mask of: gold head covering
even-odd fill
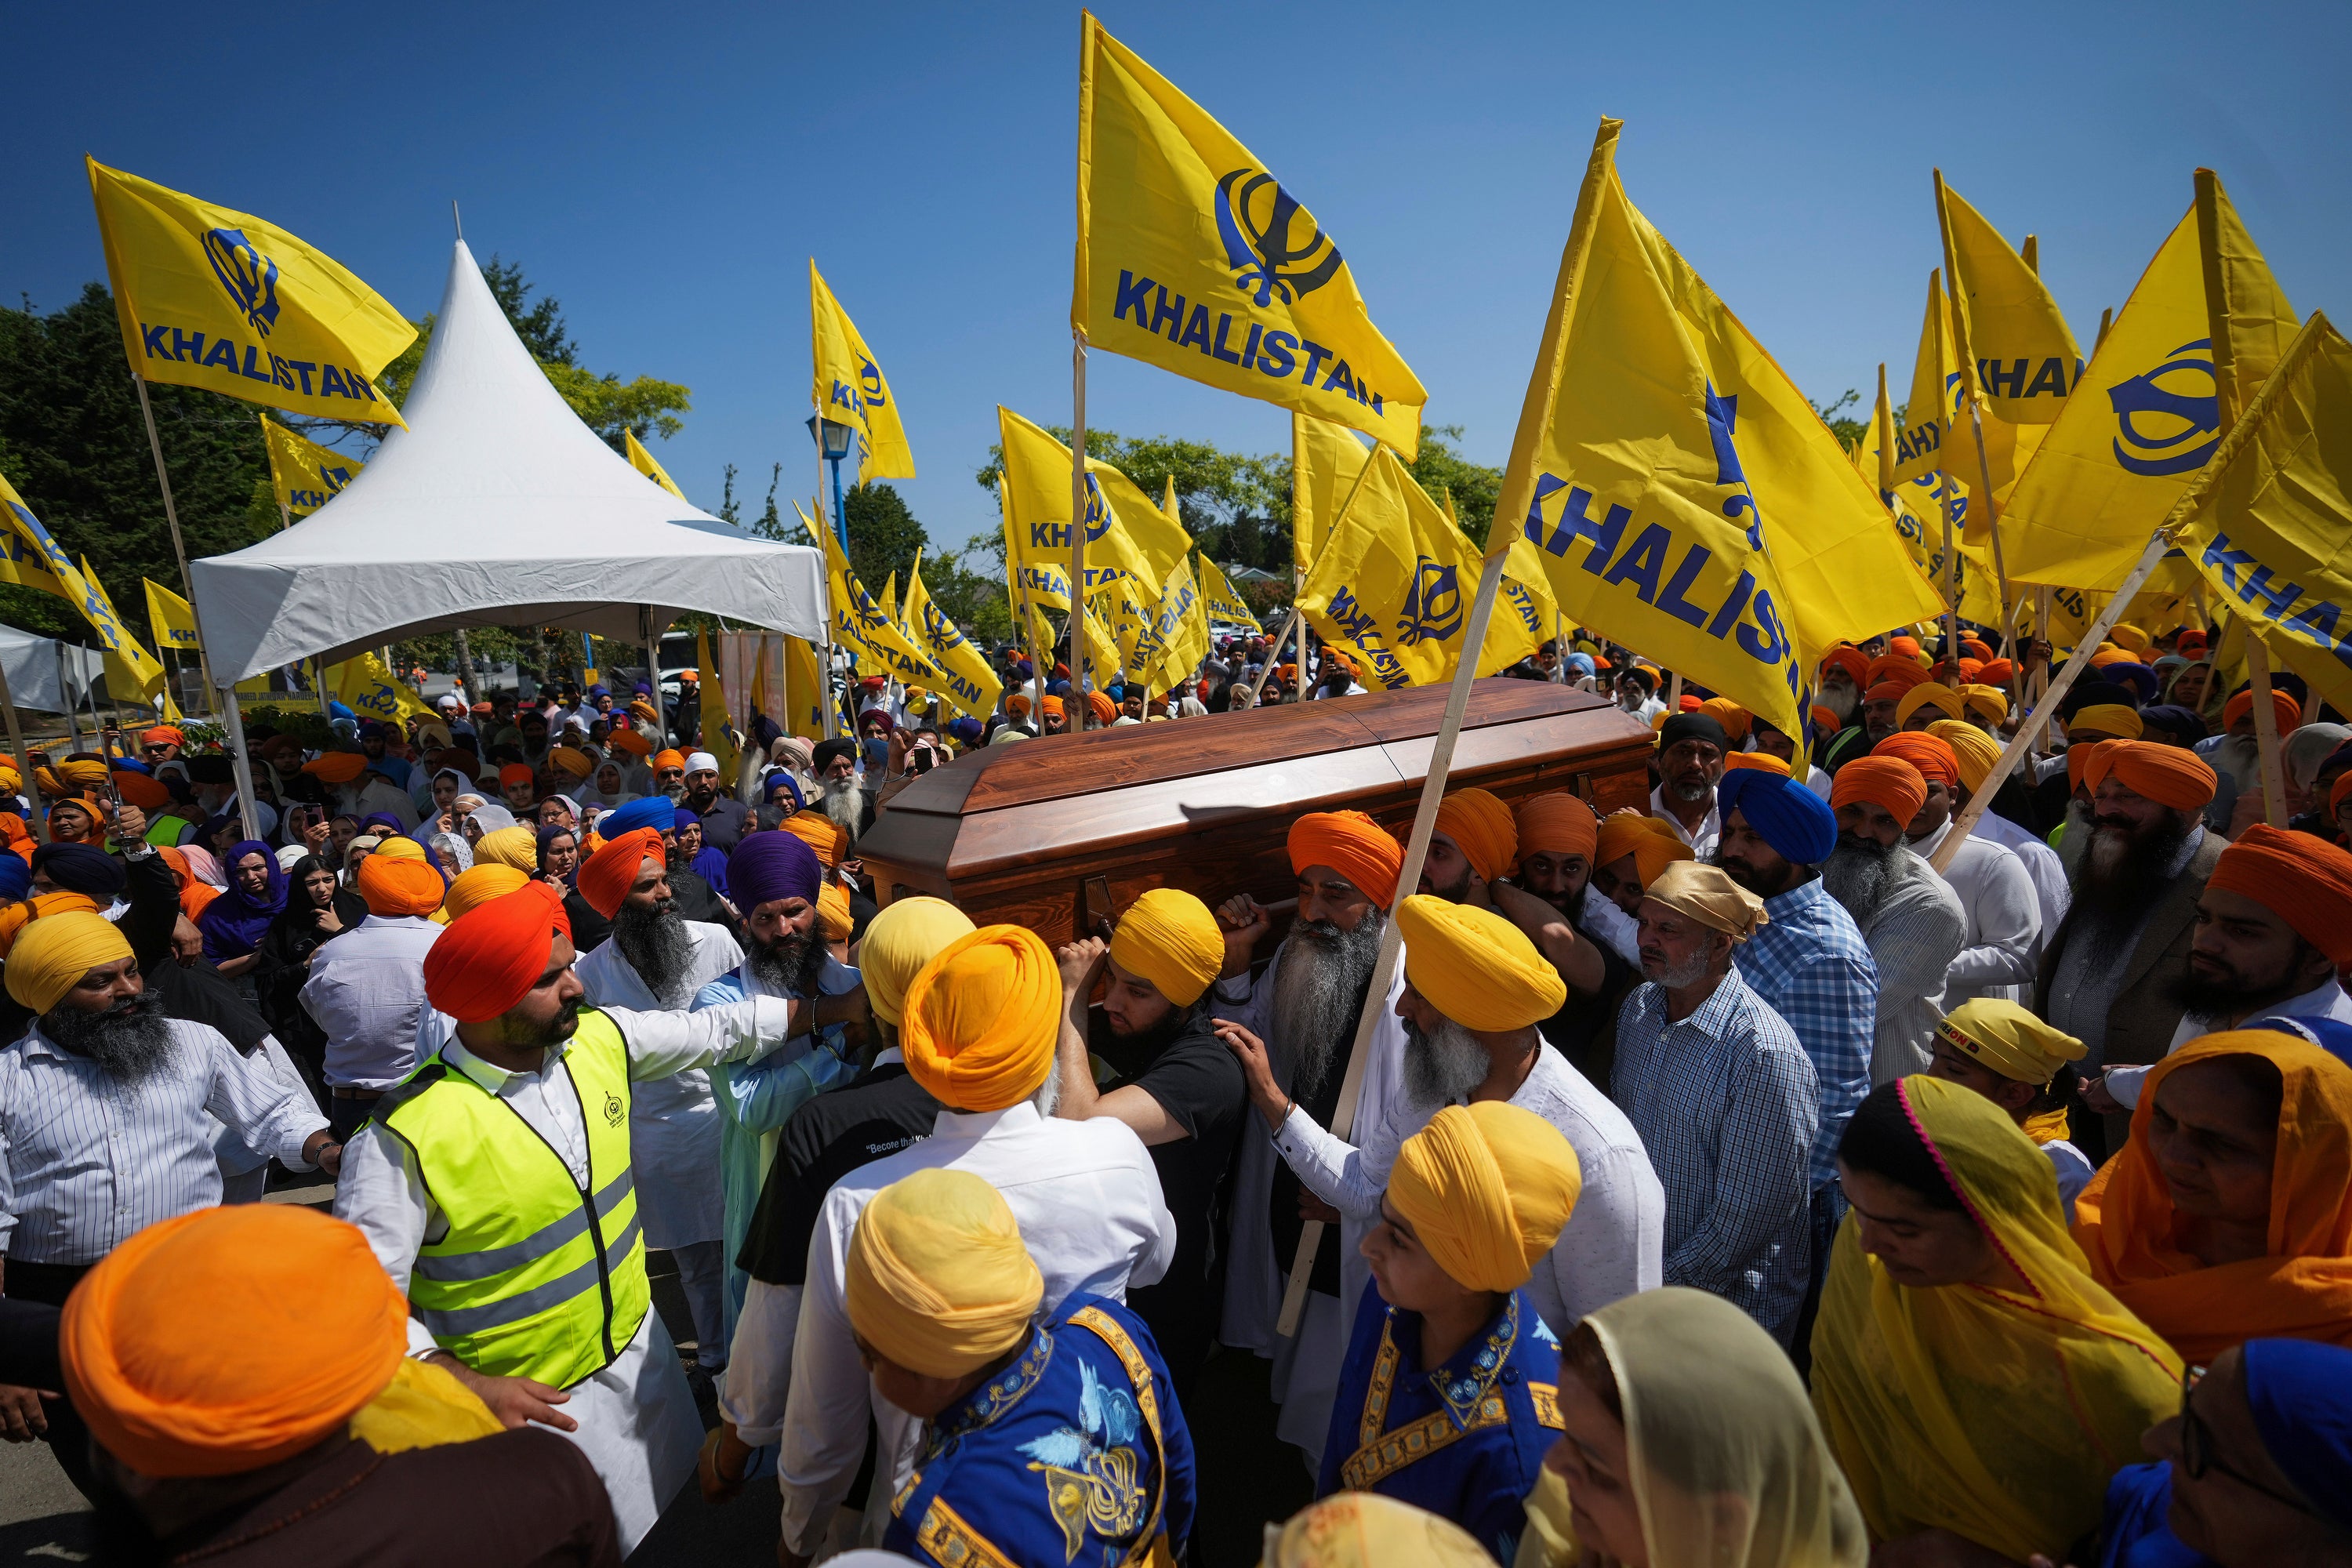
[[[11,998],[36,1015],[47,1015],[94,968],[132,956],[132,949],[116,926],[96,912],[74,908],[31,921],[9,949],[1,978]]]
[[[905,990],[923,966],[944,947],[974,931],[973,922],[951,903],[930,896],[897,899],[881,910],[869,923],[857,952],[858,964],[872,1011],[885,1025],[898,1026]]]
[[[509,867],[535,876],[538,869],[538,847],[536,832],[530,827],[518,825],[488,832],[473,846],[477,864],[487,862]]]
[[[1158,888],[1141,894],[1119,919],[1111,940],[1108,957],[1121,968],[1150,982],[1171,1003],[1181,1008],[1196,1003],[1218,976],[1224,961],[1224,940],[1213,914],[1197,896],[1174,889]]]
[[[1644,895],[1713,930],[1731,935],[1737,942],[1745,942],[1759,926],[1769,922],[1761,900],[1737,884],[1720,868],[1690,861],[1677,861],[1667,866],[1644,889]]]
[[[1389,1179],[1388,1198],[1448,1277],[1467,1289],[1498,1292],[1514,1290],[1530,1278],[1534,1263],[1551,1248],[1573,1210],[1580,1190],[1580,1168],[1574,1149],[1555,1127],[1532,1112],[1499,1100],[1445,1107],[1400,1148]]]
[[[1968,1058],[2012,1080],[2047,1088],[2061,1066],[2082,1059],[2087,1050],[2084,1043],[2049,1025],[2015,1002],[1980,996],[1950,1011],[1937,1026],[1937,1036]]]
[[[1945,742],[1954,753],[1961,784],[1971,793],[1980,788],[2000,757],[2002,745],[1976,726],[1959,719],[1932,721],[1926,732]]]
[[[956,1378],[982,1367],[1022,1342],[1043,1294],[1043,1276],[1024,1247],[1014,1217],[997,1189],[970,1172],[941,1168],[917,1172],[875,1194],[860,1214],[849,1248],[845,1279],[845,1309],[857,1335],[889,1361],[928,1377]]]
[[[1260,1568],[1491,1568],[1494,1559],[1482,1544],[1458,1525],[1412,1505],[1374,1492],[1342,1491],[1316,1502],[1280,1525],[1266,1524]]]
[[[939,952],[910,982],[903,998],[900,1039],[908,1071],[926,1091],[947,1106],[976,1113],[1007,1109],[1035,1094],[1053,1069],[1064,999],[1059,973],[1050,949],[1027,928],[1001,924],[979,929]]]
[[[1408,982],[1446,1017],[1472,1031],[1504,1034],[1528,1027],[1559,1014],[1567,995],[1561,977],[1515,923],[1488,910],[1416,894],[1399,904],[1397,919],[1404,944]]]
[[[2066,1233],[2050,1162],[1997,1105],[1963,1087],[1922,1075],[1899,1079],[1897,1089],[1909,1118],[1988,1240],[2025,1282],[2021,1291],[1972,1285],[1912,1288],[1894,1283],[1878,1259],[1864,1253],[1851,1215],[1838,1232],[1812,1342],[1814,1405],[1874,1539],[1885,1541],[1941,1527],[2017,1561],[2037,1552],[2062,1558],[2072,1542],[2099,1524],[2106,1482],[2117,1468],[2141,1458],[2140,1434],[2178,1411],[2182,1363],[2162,1339],[2091,1278],[2084,1255]]]

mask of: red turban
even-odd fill
[[[177,726],[163,725],[150,728],[143,731],[142,741],[143,745],[166,744],[185,747],[186,742],[184,732]]]
[[[1870,661],[1860,650],[1848,644],[1830,649],[1823,657],[1821,667],[1824,672],[1832,668],[1843,670],[1858,688],[1867,683],[1871,668]]]
[[[606,841],[575,873],[575,885],[583,897],[602,917],[610,920],[615,917],[647,858],[666,858],[666,851],[659,828],[645,826]]]
[[[388,918],[425,916],[441,906],[447,888],[439,871],[424,859],[396,859],[372,854],[361,862],[356,877],[356,887],[372,914]]]
[[[1703,708],[1703,700],[1694,694],[1686,693],[1680,699],[1679,710],[1685,712],[1697,712]]]
[[[1899,757],[1873,754],[1848,762],[1840,768],[1832,783],[1832,807],[1838,810],[1861,801],[1882,805],[1899,824],[1908,825],[1926,803],[1926,781],[1916,767]]]
[[[2198,810],[2211,802],[2217,791],[2217,776],[2210,764],[2188,749],[2159,742],[2119,741],[2086,762],[2084,777],[2094,792],[2110,775],[2136,795],[2177,810]]]
[[[1957,790],[1959,782],[1958,756],[1948,741],[1925,731],[1906,731],[1895,734],[1873,748],[1871,756],[1898,758],[1910,763],[1925,779],[1939,781],[1949,790]]]
[[[1597,847],[1599,824],[1590,805],[1578,796],[1563,792],[1554,792],[1529,797],[1520,803],[1516,813],[1518,856],[1535,853],[1591,860]]]
[[[535,775],[529,766],[519,763],[509,763],[499,769],[498,781],[502,788],[517,784],[528,784],[533,782]]]
[[[2221,854],[2206,886],[2240,894],[2264,906],[2287,922],[2306,942],[2322,952],[2339,971],[2352,964],[2352,854],[2315,836],[2259,824],[2250,826]]]
[[[1384,910],[1393,903],[1403,852],[1394,837],[1360,811],[1306,814],[1294,821],[1287,837],[1287,848],[1295,873],[1317,865],[1328,866]]]
[[[534,880],[524,888],[479,905],[445,927],[426,954],[423,967],[428,999],[435,1008],[462,1022],[487,1022],[520,1005],[546,972],[555,933],[572,934],[560,891],[548,882]]]
[[[2301,726],[2302,719],[2301,708],[2290,694],[2275,689],[2271,693],[2277,731],[2283,735]],[[2225,732],[2252,713],[2253,699],[2252,689],[2238,692],[2228,700],[2222,710],[2222,728]]]

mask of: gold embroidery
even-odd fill
[[[1365,1405],[1360,1423],[1360,1446],[1370,1446],[1378,1440],[1385,1425],[1385,1419],[1400,1354],[1392,1337],[1394,1313],[1391,1308],[1384,1316],[1381,1343],[1371,1374]]]
[[[1144,1563],[1168,1550],[1160,1524],[1167,1482],[1166,1458],[1154,1378],[1138,1346],[1112,1317],[1091,1306],[1073,1313],[1067,1321],[1089,1330],[1112,1350],[1129,1376],[1153,1446],[1158,1470],[1150,1517],[1125,1561],[1128,1565]]]
[[[918,1544],[944,1568],[1015,1568],[1014,1563],[982,1535],[943,1500],[933,1500],[917,1532]]]
[[[1507,1404],[1500,1394],[1489,1394],[1479,1402],[1469,1420],[1458,1427],[1449,1411],[1437,1411],[1362,1447],[1344,1463],[1340,1474],[1341,1485],[1351,1490],[1368,1490],[1382,1479],[1476,1431],[1507,1423]]]
[[[1564,1424],[1559,1409],[1556,1385],[1545,1384],[1530,1381],[1528,1385],[1532,1398],[1535,1413],[1539,1425],[1554,1430],[1564,1430]]]

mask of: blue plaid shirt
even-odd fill
[[[1664,991],[1653,982],[1637,988],[1621,1007],[1612,1095],[1633,1122],[1664,1188],[1666,1208],[1662,1273],[1664,1282],[1709,1290],[1746,1310],[1786,1346],[1809,1283],[1809,1152],[1814,1144],[1819,1114],[1813,1068],[1795,1035],[1732,970],[1688,1019],[1668,1021]]]
[[[1870,948],[1852,917],[1816,878],[1764,903],[1769,921],[1734,950],[1735,965],[1742,979],[1790,1028],[1812,1062],[1819,1090],[1819,1127],[1811,1152],[1810,1180],[1815,1191],[1834,1179],[1834,1153],[1846,1124],[1872,1087],[1871,1068],[1880,978]]]

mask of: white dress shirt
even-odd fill
[[[208,1026],[172,1019],[172,1053],[146,1078],[127,1084],[89,1058],[72,1055],[48,1040],[37,1026],[0,1051],[0,1255],[26,1262],[65,1265],[94,1264],[134,1232],[161,1220],[221,1204],[224,1188],[215,1144],[223,1128],[252,1150],[268,1152],[295,1171],[310,1170],[302,1151],[310,1134],[328,1125],[307,1093],[278,1080],[261,1058],[243,1058],[221,1034]]]
[[[2352,1025],[2352,998],[2332,976],[2316,988],[2250,1016],[2239,1027],[2256,1027],[2263,1018],[2324,1018]],[[2120,1105],[2135,1110],[2150,1065],[2108,1067],[2103,1071],[2103,1082]],[[2167,1049],[2168,1056],[2189,1041],[2215,1031],[2211,1021],[2184,1015]]]
[[[419,1021],[430,1010],[421,966],[444,928],[424,917],[387,917],[370,914],[354,928],[316,950],[299,995],[303,1007],[326,1034],[323,1075],[329,1086],[383,1090],[399,1084],[413,1069]]]
[[[1692,848],[1696,859],[1703,863],[1711,859],[1719,839],[1721,829],[1720,807],[1710,789],[1707,811],[1696,831],[1685,827],[1669,805],[1663,784],[1653,791],[1650,800],[1650,815],[1665,822],[1680,840]]]
[[[2036,962],[2071,908],[2071,890],[2064,864],[2050,845],[2025,828],[1989,809],[1979,816],[1972,830],[1973,835],[2011,848],[2023,866],[2036,895],[2041,928],[2034,945]]]
[[[738,1406],[760,1423],[740,1432],[753,1446],[782,1438],[778,1472],[783,1542],[798,1552],[814,1552],[860,1466],[869,1409],[881,1428],[875,1487],[887,1499],[904,1482],[920,1423],[874,1394],[856,1348],[844,1299],[846,1257],[857,1217],[876,1192],[918,1171],[950,1167],[980,1175],[1001,1192],[1044,1279],[1043,1311],[1080,1289],[1123,1302],[1129,1286],[1158,1282],[1171,1262],[1177,1236],[1150,1153],[1133,1131],[1112,1118],[1078,1121],[1043,1118],[1028,1101],[987,1113],[939,1112],[932,1137],[856,1170],[830,1189],[813,1233],[785,1410]]]
[[[2020,1002],[2034,978],[2042,929],[2037,899],[2021,860],[2011,850],[1972,833],[1961,844],[1942,876],[1959,899],[1967,926],[1962,946],[1948,967],[1943,1005],[1946,1012],[1976,996]],[[1931,862],[1954,828],[1948,817],[1942,826],[1912,845],[1915,851]]]

